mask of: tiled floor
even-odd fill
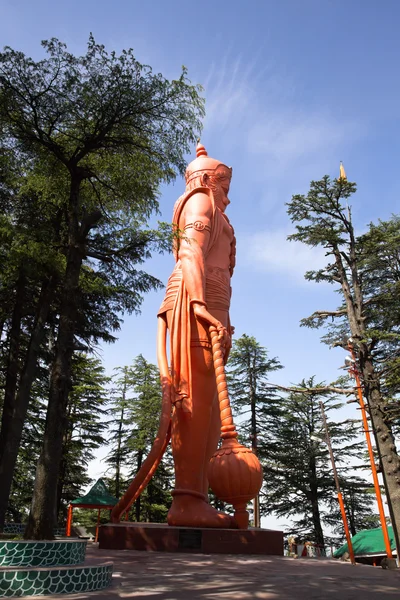
[[[149,600],[251,600],[255,599],[266,600],[339,600],[383,600],[400,598],[400,571],[387,571],[380,568],[349,564],[327,559],[293,559],[278,557],[152,553],[129,551],[98,550],[96,544],[88,544],[86,562],[91,563],[109,561],[114,561],[114,578],[110,588],[96,592],[58,596],[36,596],[35,599],[96,600],[140,599]]]

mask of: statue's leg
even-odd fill
[[[172,447],[175,469],[175,489],[173,493],[173,502],[168,515],[168,524],[177,526],[210,527],[232,527],[232,518],[228,515],[219,512],[206,502],[208,489],[207,476],[208,463],[217,446],[219,435],[219,414],[216,410],[216,384],[211,349],[208,339],[207,332],[202,324],[192,321],[192,338],[191,355],[192,377],[192,414],[188,415],[180,408],[175,408],[172,419]]]

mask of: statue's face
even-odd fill
[[[230,201],[228,195],[230,187],[230,179],[227,177],[219,177],[215,179],[215,189],[214,194],[218,207],[224,212]]]
[[[224,178],[221,183],[222,193],[223,191],[222,200],[223,204],[224,202],[224,207],[225,209],[230,202],[228,195],[230,187],[230,179],[228,178]]]

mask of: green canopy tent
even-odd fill
[[[386,556],[385,545],[383,535],[382,528],[374,528],[374,529],[359,531],[352,539],[352,543],[356,560],[357,559],[369,559],[368,562],[375,563]],[[396,548],[394,535],[392,526],[388,526],[388,533],[391,547],[394,555],[396,555]],[[340,558],[344,553],[348,552],[348,546],[347,543],[334,552],[333,557],[336,558]]]
[[[72,520],[73,514],[73,508],[83,508],[98,509],[98,515],[96,528],[95,541],[98,539],[98,532],[100,517],[100,513],[102,509],[112,509],[118,501],[118,499],[111,495],[108,490],[104,481],[100,478],[92,487],[86,495],[71,501],[68,507],[68,511],[66,529],[66,536],[70,537],[71,535]]]

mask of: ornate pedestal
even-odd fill
[[[100,527],[99,532],[99,549],[127,549],[143,551],[152,551],[198,553],[277,555],[283,555],[283,532],[279,531],[263,529],[252,529],[244,530],[171,527],[165,524],[124,522],[117,524],[107,524]]]

